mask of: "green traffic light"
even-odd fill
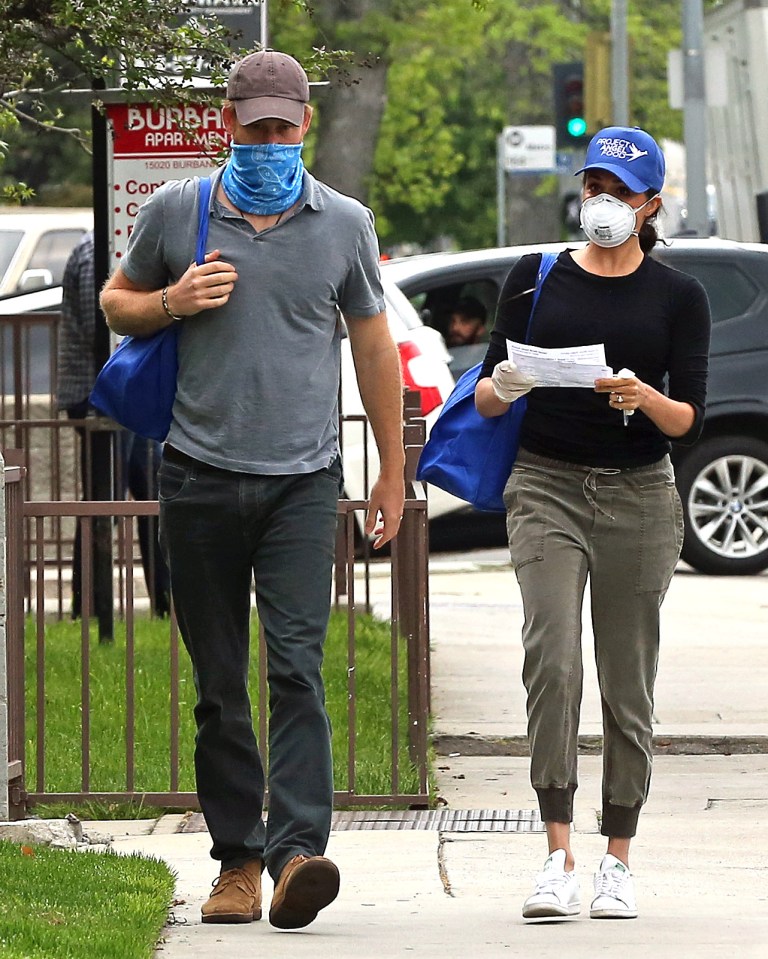
[[[571,117],[567,123],[567,131],[570,136],[575,137],[581,137],[587,132],[587,125],[586,120],[582,117]]]

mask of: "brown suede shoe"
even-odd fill
[[[261,883],[262,861],[258,858],[245,863],[242,867],[228,870],[221,874],[214,882],[214,887],[209,899],[202,907],[202,923],[246,923],[260,919],[262,914],[261,903],[262,898]]]
[[[320,910],[330,904],[338,894],[340,881],[338,867],[330,860],[322,856],[307,857],[298,854],[286,864],[275,887],[269,917],[270,923],[277,928],[292,929],[304,927],[313,921]]]

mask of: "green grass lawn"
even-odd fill
[[[5,959],[150,959],[165,921],[174,890],[174,877],[164,862],[155,859],[106,853],[85,853],[19,845],[0,840],[0,872],[3,892],[0,898],[0,955]]]
[[[35,783],[37,733],[36,646],[33,623],[29,623],[27,639],[27,788],[50,793],[80,791],[82,773],[81,624],[64,621],[47,623],[45,637],[45,771],[42,783]],[[390,625],[362,615],[356,621],[356,660],[353,672],[356,694],[354,790],[357,795],[387,794],[392,788],[392,684]],[[135,792],[161,792],[170,789],[170,629],[167,621],[146,618],[135,621],[135,719],[134,724]],[[99,644],[94,623],[89,642],[90,668],[90,792],[118,792],[126,790],[126,642],[124,626],[117,624],[115,643]],[[328,710],[332,721],[335,782],[337,791],[351,788],[348,772],[349,727],[348,708],[347,616],[333,614],[327,642],[324,668]],[[180,791],[194,791],[193,763],[194,723],[192,712],[196,696],[186,652],[179,641]],[[407,756],[407,678],[405,646],[401,642],[398,646],[399,695],[397,703],[399,792],[417,792],[419,775]],[[257,648],[253,643],[251,670],[251,695],[255,717],[259,701]]]

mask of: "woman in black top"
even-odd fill
[[[516,398],[528,392],[520,451],[505,492],[510,550],[525,606],[524,645],[532,780],[546,827],[550,854],[522,911],[525,918],[571,916],[580,910],[580,894],[569,837],[577,779],[577,738],[582,684],[581,611],[586,582],[590,580],[591,614],[603,714],[604,750],[601,833],[609,838],[607,852],[598,868],[590,914],[593,918],[631,918],[638,915],[628,853],[650,782],[653,697],[659,642],[659,610],[682,547],[682,511],[669,458],[670,440],[693,443],[701,431],[705,404],[710,322],[706,293],[697,281],[648,257],[658,238],[655,227],[664,177],[664,156],[652,137],[640,129],[612,127],[601,131],[590,141],[583,173],[582,227],[589,238],[586,248],[562,252],[543,285],[528,339],[537,347],[556,348],[604,344],[607,364],[618,376],[596,380],[594,388],[539,388],[507,358],[507,339],[524,342],[540,255],[524,256],[511,271],[501,293],[498,316],[476,391],[476,406],[483,416],[500,416]]]

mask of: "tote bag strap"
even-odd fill
[[[207,242],[209,218],[210,214],[209,210],[212,185],[210,177],[198,178],[199,190],[198,215],[198,229],[195,261],[197,265],[202,265],[205,260],[205,250]]]
[[[547,252],[541,253],[541,260],[533,293],[533,299],[526,332],[525,342],[529,344],[532,323],[535,310],[544,281],[557,260],[558,254]]]

